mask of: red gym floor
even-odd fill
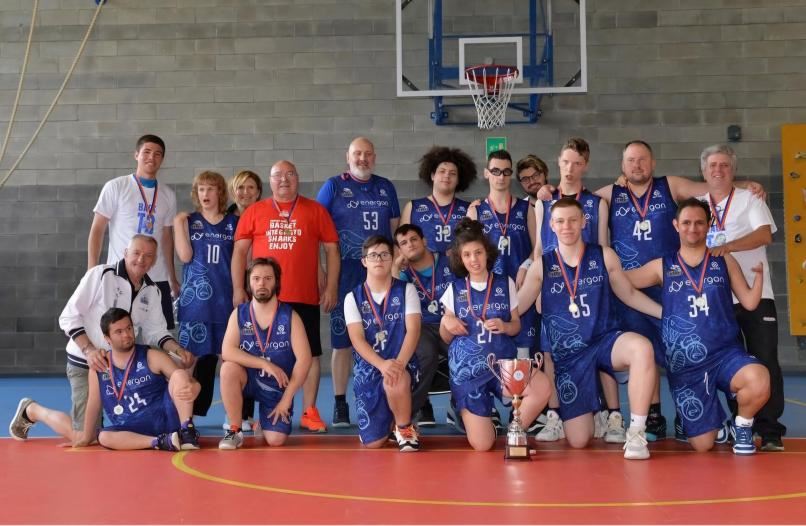
[[[425,436],[422,452],[402,454],[392,447],[376,451],[362,450],[355,436],[292,436],[287,448],[256,447],[250,437],[243,450],[219,452],[216,439],[206,438],[200,451],[173,453],[155,451],[113,452],[97,447],[80,450],[59,447],[58,439],[0,440],[2,523],[150,524],[155,523],[242,524],[263,523],[447,523],[451,524],[590,523],[711,523],[734,524],[767,523],[803,523],[806,511],[806,440],[785,439],[786,452],[737,457],[726,446],[708,454],[697,454],[671,439],[651,445],[652,457],[649,461],[624,461],[620,447],[602,444],[588,450],[572,451],[560,444],[540,444],[532,462],[504,462],[501,445],[493,452],[473,453],[462,437]]]

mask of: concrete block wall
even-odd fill
[[[740,156],[740,176],[756,179],[767,187],[776,220],[782,225],[780,125],[806,121],[806,44],[806,0],[597,0],[589,3],[589,92],[584,95],[554,96],[544,101],[544,116],[537,125],[510,126],[492,134],[465,127],[436,127],[430,122],[431,99],[397,99],[394,84],[394,5],[387,0],[109,0],[67,90],[24,161],[0,194],[0,373],[61,372],[65,338],[57,329],[57,316],[86,267],[86,238],[92,209],[103,182],[133,169],[133,142],[144,132],[164,136],[169,148],[160,178],[177,189],[181,209],[189,206],[187,192],[193,175],[212,168],[228,176],[245,167],[264,175],[277,159],[290,159],[299,166],[305,194],[312,196],[325,179],[343,169],[345,148],[354,135],[366,135],[375,140],[379,173],[394,179],[403,202],[426,191],[415,179],[417,158],[432,144],[459,146],[481,161],[486,135],[505,135],[516,158],[531,152],[552,160],[564,138],[576,133],[590,140],[593,153],[589,187],[599,187],[618,173],[621,144],[638,137],[654,144],[660,175],[698,176],[698,155],[704,145],[724,141],[728,124],[742,125],[744,139],[735,146]],[[41,0],[22,102],[0,173],[4,175],[30,137],[62,81],[96,6],[91,0]],[[29,0],[5,0],[0,5],[0,126],[5,131],[19,77],[31,13]],[[790,369],[806,367],[806,354],[789,334],[782,231],[769,251],[780,318],[781,361]],[[492,18],[498,27],[514,26],[515,2],[467,1],[457,3],[469,16],[452,21],[458,27],[473,29]],[[573,23],[573,1],[554,0],[557,25]],[[480,196],[484,189],[478,184],[467,193]]]

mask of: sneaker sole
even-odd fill
[[[625,459],[630,460],[645,460],[650,458],[650,455],[648,451],[646,453],[634,454],[628,454],[628,452],[625,452],[624,457]]]
[[[399,448],[399,451],[404,453],[409,452],[415,452],[419,451],[419,446],[415,447],[416,446],[406,445]]]
[[[315,434],[322,434],[327,433],[327,429],[326,427],[322,428],[318,428],[314,429],[303,425],[300,425],[300,429],[308,433]]]
[[[334,422],[333,424],[332,422],[332,427],[337,428],[347,428],[351,427],[351,424],[348,422],[337,422],[339,423]]]
[[[222,450],[236,450],[240,448],[242,446],[231,446],[229,445],[223,446],[219,444],[219,449]]]
[[[201,446],[194,444],[188,443],[184,443],[180,445],[180,450],[199,450]]]
[[[26,441],[28,437],[20,437],[16,436],[13,432],[13,425],[18,419],[22,419],[22,413],[27,406],[34,402],[33,400],[28,398],[22,398],[19,402],[14,416],[9,424],[9,434],[14,440],[21,441]]]
[[[756,453],[756,449],[755,448],[746,450],[738,450],[734,447],[733,452],[735,455],[744,456],[754,455]]]

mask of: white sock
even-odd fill
[[[752,427],[754,420],[754,418],[746,418],[742,417],[738,414],[735,418],[735,425],[738,427]]]
[[[632,428],[645,429],[646,427],[647,415],[636,415],[631,413],[630,422],[630,427]]]

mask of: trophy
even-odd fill
[[[495,377],[500,381],[505,395],[508,391],[512,398],[513,416],[512,421],[508,426],[505,450],[505,459],[518,460],[530,460],[527,436],[520,419],[520,407],[524,392],[528,386],[533,376],[540,368],[542,364],[542,355],[536,354],[535,359],[502,359],[496,360],[495,353],[490,353],[487,357],[487,364]],[[497,365],[499,373],[495,373]]]

